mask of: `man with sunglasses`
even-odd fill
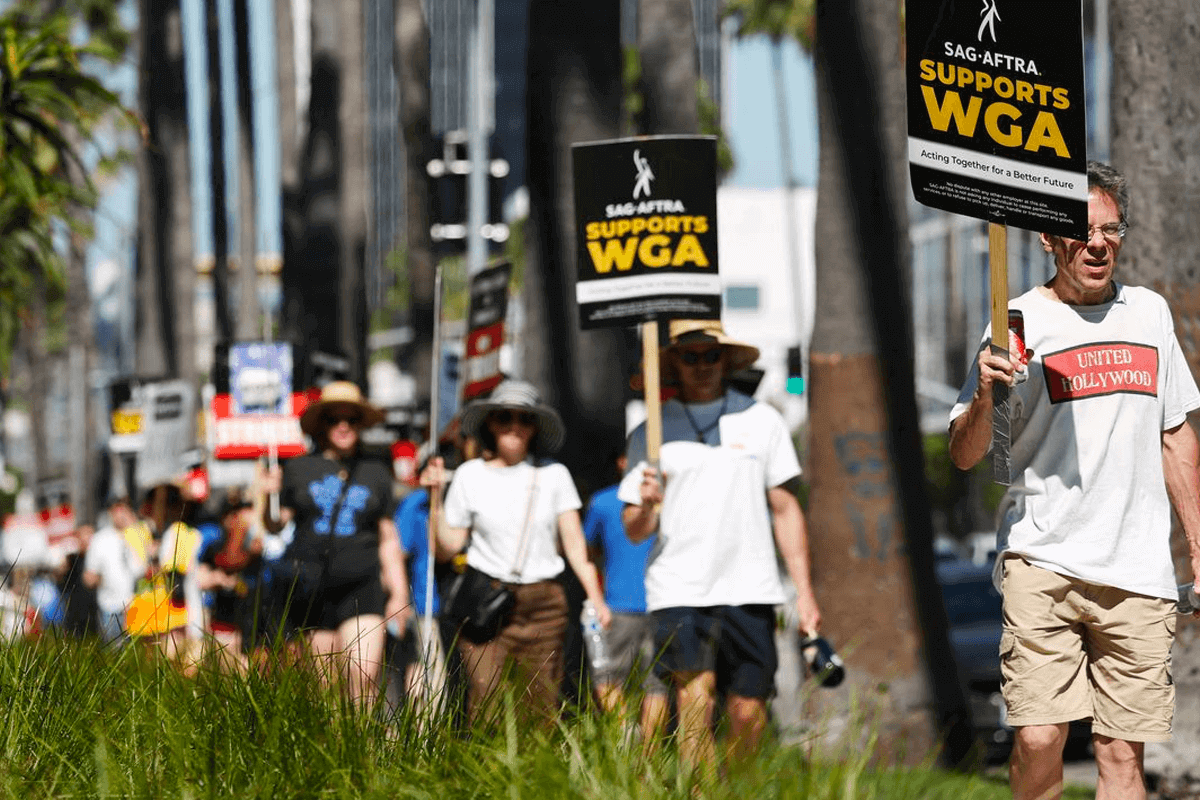
[[[635,465],[624,477],[618,491],[628,538],[636,543],[658,534],[646,568],[646,602],[655,622],[656,671],[673,685],[678,701],[681,756],[693,764],[711,763],[716,749],[711,730],[719,671],[727,678],[728,754],[738,760],[754,752],[767,724],[767,701],[773,693],[777,658],[774,639],[777,604],[786,601],[775,554],[778,549],[796,592],[796,612],[803,632],[816,632],[821,616],[812,590],[805,523],[795,491],[800,468],[786,423],[775,409],[727,387],[727,376],[756,362],[759,349],[728,338],[718,320],[673,320],[669,327],[669,344],[660,357],[664,382],[678,385],[678,397],[664,404],[662,414],[663,443],[657,468],[647,463],[645,425],[634,430],[627,445],[627,463]]]
[[[1054,258],[1055,276],[1010,303],[1024,315],[1027,351],[992,354],[989,330],[950,418],[950,450],[957,467],[970,470],[991,448],[993,387],[998,382],[1011,386],[1013,481],[1001,505],[995,578],[1005,606],[1000,656],[1008,723],[1016,729],[1009,777],[1015,799],[1061,797],[1063,754],[1070,721],[1090,718],[1098,771],[1097,797],[1144,798],[1144,743],[1169,739],[1175,699],[1169,656],[1175,631],[1177,590],[1170,541],[1172,503],[1188,540],[1193,574],[1200,586],[1200,445],[1185,416],[1200,406],[1200,396],[1174,331],[1172,315],[1163,297],[1147,289],[1120,284],[1113,278],[1127,224],[1128,191],[1122,175],[1106,164],[1088,163],[1088,238],[1084,241],[1042,233],[1042,246]]]

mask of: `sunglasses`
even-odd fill
[[[690,366],[694,366],[700,363],[711,365],[717,364],[722,359],[722,349],[718,347],[701,351],[687,350],[678,352],[678,357],[683,364]]]
[[[489,415],[489,419],[501,426],[509,425],[515,422],[527,427],[534,427],[537,421],[537,417],[533,413],[527,412],[516,412],[505,409],[493,412]]]
[[[336,413],[330,413],[322,414],[322,421],[329,427],[333,427],[342,422],[346,422],[352,426],[356,426],[360,424],[362,420],[362,416],[355,413]]]

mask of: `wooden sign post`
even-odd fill
[[[993,222],[988,224],[989,236],[989,264],[991,291],[991,348],[993,353],[1009,358],[1007,240],[1007,225]],[[1005,485],[1011,485],[1011,436],[1010,389],[1006,384],[996,383],[993,387],[993,477],[996,482]]]
[[[658,349],[658,322],[653,320],[641,324],[644,397],[646,415],[646,442],[647,460],[651,466],[657,469],[662,441],[661,389]]]

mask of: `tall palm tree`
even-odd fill
[[[179,0],[139,0],[140,36],[140,65],[139,98],[146,125],[147,141],[140,154],[139,187],[140,226],[138,235],[136,364],[139,375],[179,377],[197,386],[194,304],[195,278],[193,269],[189,179],[188,149]]]
[[[424,13],[422,0],[394,0],[395,42],[395,66],[399,96],[399,125],[403,135],[405,159],[405,217],[403,233],[409,294],[409,323],[414,333],[413,343],[406,353],[406,364],[401,364],[413,378],[417,388],[415,401],[418,408],[428,408],[430,402],[433,350],[435,263],[430,235],[430,191],[426,165],[433,156],[434,147],[430,119],[430,48],[428,23]]]
[[[1165,295],[1174,313],[1177,334],[1194,375],[1200,376],[1200,273],[1191,257],[1180,257],[1179,243],[1189,241],[1200,224],[1200,165],[1193,154],[1200,152],[1200,130],[1194,122],[1195,109],[1200,108],[1200,27],[1200,11],[1188,0],[1130,0],[1108,3],[1111,16],[1113,141],[1111,161],[1129,178],[1132,228],[1121,251],[1120,280],[1150,286]],[[1200,695],[1200,642],[1194,634],[1194,622],[1182,617],[1172,659],[1177,701],[1173,740],[1169,744],[1147,747],[1147,769],[1178,782],[1195,773],[1195,755],[1200,745],[1200,706],[1189,700]],[[1181,582],[1191,576],[1183,536],[1175,535],[1176,565]]]
[[[618,7],[616,3],[564,3],[553,0],[530,0],[527,54],[527,157],[530,206],[525,293],[527,320],[524,362],[528,376],[561,412],[572,435],[560,456],[586,494],[611,481],[611,464],[605,453],[623,441],[627,345],[620,329],[580,331],[575,296],[576,266],[576,237],[569,148],[572,143],[614,138],[618,135],[622,89]]]
[[[817,308],[811,349],[810,448],[810,521],[814,579],[829,635],[853,652],[853,666],[839,694],[817,693],[818,705],[836,717],[848,717],[850,694],[866,700],[877,716],[880,755],[886,759],[920,760],[940,741],[946,762],[961,764],[970,745],[969,715],[950,651],[945,614],[934,574],[931,526],[914,389],[912,331],[909,299],[905,164],[906,140],[899,5],[897,0],[818,0],[816,28],[820,153],[816,230]]]
[[[238,161],[240,178],[238,204],[239,226],[237,289],[237,302],[234,317],[235,338],[246,340],[259,338],[262,334],[260,305],[257,290],[256,239],[257,219],[255,197],[259,188],[255,186],[254,149],[255,145],[252,119],[254,98],[251,85],[249,27],[247,0],[239,0],[235,4],[235,44],[237,55],[237,97],[239,141]],[[270,102],[269,97],[258,97],[257,102]]]
[[[329,1],[337,10],[337,65],[340,85],[338,115],[341,138],[339,220],[341,246],[340,261],[338,339],[342,350],[350,356],[351,376],[365,387],[367,366],[366,337],[369,326],[366,285],[367,222],[370,199],[366,194],[371,184],[368,175],[368,109],[365,78],[364,27],[365,18],[363,0],[317,0],[314,10]]]
[[[638,0],[638,50],[641,66],[641,89],[644,105],[639,116],[643,134],[694,134],[699,132],[699,117],[696,99],[699,68],[692,0]]]

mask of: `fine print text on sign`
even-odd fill
[[[717,263],[715,139],[709,137],[647,137],[575,145],[572,149],[575,201],[579,235],[577,296],[583,328],[631,325],[658,318],[719,318],[721,291]]]
[[[939,0],[915,0],[906,6],[908,54],[906,67],[910,170],[915,197],[925,205],[994,222],[1080,238],[1087,225],[1086,139],[1081,10],[1079,2],[1045,3],[1034,0],[982,0],[982,4]]]

